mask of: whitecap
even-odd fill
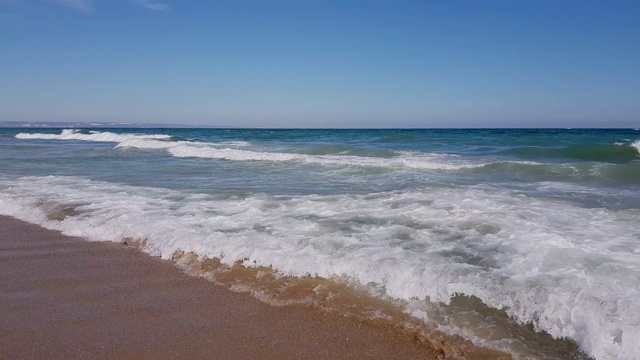
[[[15,137],[19,139],[34,139],[57,140],[76,140],[102,142],[121,142],[132,139],[145,139],[166,140],[171,138],[171,135],[157,134],[153,134],[149,135],[145,134],[119,134],[110,132],[90,131],[86,133],[76,129],[65,129],[59,134],[33,133],[18,133]]]
[[[94,240],[146,239],[143,251],[167,259],[177,251],[192,252],[202,257],[219,258],[227,265],[241,260],[248,266],[272,267],[283,274],[295,276],[347,277],[361,284],[372,284],[386,296],[407,300],[427,300],[446,303],[459,294],[477,297],[490,307],[501,309],[521,323],[527,323],[558,338],[574,339],[584,351],[597,359],[632,359],[640,350],[640,253],[626,249],[638,249],[640,224],[634,212],[581,208],[561,201],[541,200],[499,190],[470,188],[460,189],[440,188],[380,193],[375,195],[312,195],[293,197],[258,194],[239,199],[156,188],[127,186],[78,178],[50,177],[26,177],[14,180],[0,178],[0,213]],[[61,204],[74,210],[73,215],[53,221],[36,205],[44,202]]]

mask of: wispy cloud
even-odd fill
[[[77,10],[82,11],[90,11],[94,9],[90,0],[54,0],[54,2],[62,6],[63,6]]]
[[[169,9],[169,4],[165,3],[162,3],[154,2],[150,0],[136,0],[139,5],[151,10],[158,11],[168,11]]]

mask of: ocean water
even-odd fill
[[[317,302],[340,309],[361,308],[361,313],[374,317],[393,317],[394,312],[426,327],[461,336],[483,346],[506,351],[521,359],[640,359],[640,130],[515,129],[503,130],[308,130],[230,129],[0,129],[0,213],[91,240],[106,240],[133,243],[149,254],[175,260],[181,266],[273,302]]]

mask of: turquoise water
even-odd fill
[[[439,322],[442,330],[460,334],[480,344],[507,350],[522,358],[549,358],[539,340],[510,337],[484,339],[481,332],[433,313],[433,304],[451,304],[460,295],[471,296],[509,316],[514,324],[528,324],[540,332],[574,341],[583,353],[598,359],[634,359],[640,351],[640,191],[640,130],[624,129],[346,130],[200,129],[0,129],[0,213],[96,240],[146,239],[144,251],[167,258],[179,250],[232,263],[240,259],[248,265],[269,266],[286,275],[349,279],[383,297],[404,303],[407,312],[428,322]],[[65,209],[67,217],[51,219],[50,212]]]

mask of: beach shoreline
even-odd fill
[[[473,347],[453,349],[444,344],[439,348],[397,329],[300,306],[274,307],[259,301],[248,294],[232,292],[205,279],[189,276],[168,261],[149,256],[133,248],[107,242],[90,242],[5,216],[0,216],[0,271],[3,275],[0,285],[0,353],[7,358],[248,358],[271,359],[297,358],[314,359],[375,359],[495,358],[496,352]]]

